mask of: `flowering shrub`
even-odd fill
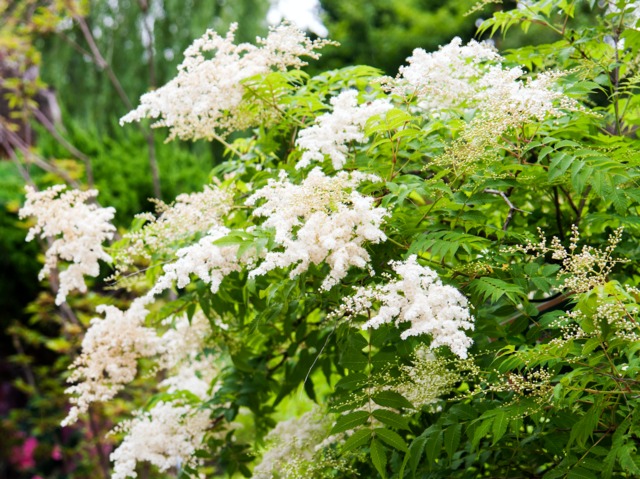
[[[495,13],[480,29],[507,32],[513,25],[546,27],[559,36],[554,44],[527,47],[502,56],[488,43],[453,41],[432,54],[417,49],[396,78],[384,78],[368,67],[352,67],[311,77],[297,69],[327,42],[312,42],[288,24],[278,27],[259,46],[233,45],[233,30],[224,38],[210,31],[189,49],[174,81],[142,98],[140,106],[122,120],[160,119],[153,125],[169,128],[170,138],[218,140],[226,146],[228,159],[212,172],[213,183],[135,220],[131,230],[107,247],[114,231],[105,223],[114,212],[87,202],[94,193],[30,192],[22,214],[39,219],[29,234],[55,239],[45,267],[96,275],[97,259],[114,265],[110,284],[133,299],[128,310],[104,304],[91,325],[70,376],[73,407],[64,423],[71,424],[93,404],[112,400],[138,375],[159,375],[157,394],[114,431],[124,439],[111,457],[115,478],[136,477],[137,464],[145,460],[165,472],[173,467],[191,477],[239,474],[263,478],[332,477],[632,477],[640,474],[636,450],[640,434],[638,370],[637,216],[639,203],[637,70],[640,39],[633,2],[520,1],[517,9]],[[577,7],[603,17],[596,25],[581,26],[573,20]],[[59,303],[74,290],[85,293],[86,284],[75,276],[60,290]],[[48,229],[47,220],[60,217],[66,223]],[[246,133],[231,140],[229,134],[239,129]]]

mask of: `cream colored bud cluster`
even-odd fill
[[[296,168],[304,168],[314,161],[322,162],[327,155],[331,160],[335,170],[341,170],[347,161],[347,157],[349,145],[354,142],[362,143],[368,140],[363,130],[370,118],[382,115],[393,107],[388,100],[376,100],[358,106],[358,92],[354,90],[346,90],[330,100],[333,110],[316,118],[314,125],[300,131],[297,138],[296,145],[304,151],[300,160],[296,165]]]
[[[99,261],[111,262],[112,258],[104,251],[103,242],[113,239],[116,228],[110,223],[116,213],[114,208],[102,208],[92,202],[99,193],[95,190],[82,191],[76,190],[66,190],[65,185],[57,185],[40,192],[30,186],[26,186],[26,201],[19,214],[20,218],[35,217],[37,223],[30,228],[26,240],[29,241],[38,236],[51,242],[45,254],[45,264],[39,275],[41,280],[59,267],[61,261],[68,262],[68,266],[60,271],[58,289],[55,302],[59,305],[65,302],[68,294],[74,289],[84,293],[88,290],[83,276],[98,276],[100,272]]]
[[[252,477],[256,479],[296,479],[304,477],[314,478],[335,477],[336,472],[345,474],[353,472],[348,465],[345,457],[337,455],[331,448],[328,433],[332,425],[331,416],[321,413],[317,408],[299,417],[279,422],[273,430],[266,437],[268,448],[263,455],[261,462],[254,468]]]
[[[354,295],[345,299],[344,304],[334,315],[343,315],[350,317],[365,315],[371,318],[362,325],[362,329],[377,328],[383,324],[393,323],[400,327],[402,323],[409,322],[409,327],[402,332],[401,339],[423,334],[431,336],[430,348],[434,349],[441,346],[448,346],[455,355],[466,359],[468,349],[472,343],[472,339],[466,335],[465,331],[474,329],[473,317],[469,311],[467,299],[454,287],[443,284],[435,271],[418,263],[416,255],[412,255],[404,261],[394,261],[389,263],[399,279],[389,279],[386,283],[357,288]],[[376,312],[371,316],[372,311]]]
[[[550,372],[542,368],[527,372],[522,374],[510,372],[499,376],[499,380],[490,384],[488,390],[495,392],[514,392],[517,396],[530,397],[537,397],[543,400],[547,400],[552,397],[553,391],[552,376]]]
[[[391,389],[403,395],[418,410],[426,406],[431,406],[440,402],[448,396],[461,381],[479,374],[478,368],[471,359],[459,359],[449,360],[437,357],[427,346],[419,346],[413,354],[411,364],[399,367],[401,374],[399,378],[388,377],[392,384]]]
[[[607,247],[603,250],[585,245],[578,251],[578,244],[581,237],[577,226],[573,224],[569,247],[565,248],[557,237],[553,237],[549,247],[543,232],[539,229],[540,242],[535,244],[530,241],[524,246],[513,246],[506,251],[517,251],[526,253],[533,252],[537,257],[550,252],[552,259],[562,261],[562,267],[558,274],[558,278],[563,280],[563,288],[574,293],[583,293],[605,284],[614,267],[618,264],[626,262],[625,260],[613,258],[614,251],[621,240],[623,227],[616,229],[609,237]]]
[[[640,328],[638,324],[638,309],[629,307],[623,303],[610,301],[600,301],[593,314],[588,315],[578,310],[569,313],[565,317],[576,324],[570,325],[565,325],[563,329],[563,340],[591,338],[592,337],[600,337],[604,340],[602,326],[607,325],[609,330],[615,337],[624,341],[634,342],[640,340]]]
[[[268,184],[252,195],[245,204],[253,207],[261,200],[265,200],[252,211],[255,217],[266,217],[261,228],[274,230],[274,240],[282,251],[269,251],[258,266],[250,272],[250,276],[263,275],[274,269],[294,266],[290,274],[291,279],[306,271],[311,264],[327,263],[330,267],[329,275],[324,279],[321,288],[327,290],[334,286],[346,276],[350,267],[366,268],[371,258],[365,247],[365,243],[378,243],[387,239],[380,227],[388,213],[386,209],[374,206],[374,199],[360,194],[355,188],[365,181],[380,181],[377,177],[356,172],[340,172],[333,176],[327,176],[318,168],[314,168],[300,184],[291,183],[283,171],[278,180],[269,180]]]
[[[141,97],[140,106],[122,118],[121,123],[139,121],[144,118],[158,119],[152,126],[169,128],[169,140],[177,137],[181,139],[204,139],[211,140],[236,130],[242,130],[262,123],[276,114],[275,106],[259,108],[241,108],[245,91],[244,81],[254,76],[267,74],[275,69],[283,71],[289,68],[299,68],[306,64],[300,57],[319,58],[317,50],[331,42],[320,39],[312,41],[302,32],[291,25],[285,24],[272,28],[266,39],[257,38],[258,46],[244,43],[237,46],[234,42],[237,25],[233,24],[224,38],[212,30],[208,31],[185,51],[185,59],[178,69],[178,75],[166,85]]]

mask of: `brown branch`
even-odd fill
[[[93,188],[94,184],[94,180],[93,171],[90,158],[79,150],[65,139],[57,130],[54,124],[43,114],[37,109],[35,107],[32,111],[37,119],[54,138],[74,156],[85,164],[85,170],[87,178],[87,183],[89,187]]]
[[[121,100],[128,110],[133,110],[133,106],[125,92],[110,64],[104,59],[86,22],[82,16],[77,15],[73,17],[78,23],[85,39],[87,42],[91,51],[94,64],[100,68],[105,70],[111,83],[116,90]],[[145,137],[148,146],[149,154],[149,164],[152,176],[154,195],[157,199],[162,199],[160,177],[155,150],[155,144],[153,134],[138,123],[135,123]]]
[[[504,192],[497,190],[488,188],[483,190],[484,194],[485,193],[501,196],[506,203],[509,207],[509,211],[506,219],[503,225],[503,231],[506,231],[511,220],[512,220],[514,212],[517,211],[524,213],[529,213],[525,211],[515,207],[508,197]]]

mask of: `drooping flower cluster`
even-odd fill
[[[145,461],[157,466],[162,471],[180,465],[192,466],[196,464],[195,452],[202,447],[203,439],[211,424],[208,411],[197,408],[177,396],[177,399],[160,401],[147,412],[138,412],[135,418],[118,426],[115,430],[127,432],[121,444],[111,455],[114,466],[113,478],[118,479],[136,477],[135,468],[137,463]],[[173,373],[158,385],[168,393],[187,392],[203,401],[209,396],[213,380],[218,372],[214,360],[203,353],[204,346],[211,333],[209,321],[199,309],[190,321],[186,316],[176,317],[173,326],[158,339],[159,366]]]
[[[111,454],[110,458],[114,464],[112,479],[124,479],[138,477],[135,470],[137,462],[146,461],[156,466],[163,472],[173,467],[181,466],[194,466],[196,461],[195,453],[202,445],[204,436],[211,424],[208,411],[195,409],[192,406],[160,401],[148,412],[140,413],[132,420],[120,427],[128,433],[118,448]]]
[[[225,236],[230,232],[227,228],[220,226],[213,228],[197,243],[178,250],[176,254],[177,260],[164,266],[164,274],[159,278],[154,286],[148,293],[149,298],[169,288],[176,282],[179,289],[183,288],[191,282],[192,273],[209,285],[212,292],[216,293],[225,276],[231,273],[242,269],[249,259],[242,260],[237,257],[239,247],[235,245],[227,246],[219,246],[212,244],[217,240]]]
[[[158,118],[153,127],[167,126],[170,133],[169,139],[212,139],[216,137],[216,130],[223,134],[255,125],[275,114],[275,109],[251,109],[239,112],[245,90],[242,82],[257,75],[264,75],[273,70],[285,70],[290,67],[299,68],[306,64],[300,57],[319,58],[317,50],[328,43],[324,40],[310,41],[304,33],[292,26],[285,24],[273,28],[265,39],[257,38],[259,46],[234,43],[236,24],[232,24],[225,38],[210,30],[185,50],[185,59],[178,69],[178,76],[159,89],[142,96],[140,106],[122,118],[121,123],[136,121],[146,118]]]
[[[307,166],[313,161],[323,162],[326,155],[331,159],[334,169],[339,170],[343,168],[347,160],[348,147],[350,142],[357,142],[361,143],[365,141],[364,126],[371,117],[382,115],[393,107],[388,100],[375,100],[366,104],[358,105],[358,92],[354,90],[346,90],[330,100],[333,111],[320,116],[316,120],[316,124],[299,132],[296,144],[304,150],[301,160],[297,163],[296,168],[302,168]]]
[[[247,204],[252,206],[262,199],[266,200],[252,212],[258,217],[267,217],[261,226],[275,229],[275,243],[282,247],[282,251],[269,251],[259,266],[250,272],[251,276],[262,275],[274,269],[295,266],[290,274],[292,278],[307,270],[310,264],[320,264],[325,261],[331,268],[329,275],[323,281],[322,288],[328,290],[345,277],[350,267],[366,268],[370,260],[369,254],[364,247],[365,243],[378,243],[387,239],[380,227],[388,212],[383,208],[374,206],[374,199],[361,194],[354,189],[363,181],[376,181],[377,177],[356,172],[340,172],[332,177],[326,175],[317,167],[298,185],[290,182],[283,171],[278,181],[272,180],[248,199]]]
[[[473,318],[469,310],[466,298],[454,287],[442,284],[436,272],[418,263],[416,256],[412,255],[404,261],[396,261],[389,263],[399,279],[391,279],[383,284],[357,288],[356,293],[345,300],[345,304],[340,312],[352,317],[377,309],[377,312],[361,327],[377,329],[381,324],[394,323],[399,326],[405,322],[411,323],[409,327],[400,334],[402,339],[412,336],[427,334],[431,336],[430,349],[448,345],[452,352],[462,358],[466,358],[468,349],[473,342],[463,331],[474,329]]]
[[[209,320],[201,310],[197,310],[190,321],[186,314],[177,318],[170,317],[166,322],[173,322],[172,327],[165,332],[160,339],[160,346],[161,352],[158,362],[161,367],[172,373],[160,383],[160,387],[171,393],[179,391],[187,391],[203,399],[207,397],[210,390],[212,381],[218,371],[215,362],[212,357],[205,355],[203,352],[212,332]]]
[[[81,191],[77,190],[63,191],[67,188],[63,185],[57,185],[40,192],[26,185],[26,201],[19,214],[22,219],[33,215],[36,219],[36,224],[30,228],[26,239],[29,241],[38,236],[52,241],[46,252],[44,266],[39,275],[41,280],[48,275],[63,261],[71,263],[59,275],[59,286],[55,302],[59,305],[66,301],[67,294],[74,289],[83,293],[87,291],[84,275],[96,277],[100,272],[99,260],[110,262],[112,258],[104,251],[102,243],[113,238],[115,227],[110,223],[115,213],[114,207],[102,208],[93,203],[86,203],[94,200],[98,193],[96,190]]]
[[[71,424],[78,419],[78,415],[87,411],[90,404],[97,401],[105,402],[111,399],[136,377],[138,358],[155,356],[158,352],[160,344],[155,330],[144,326],[144,321],[148,313],[145,306],[148,302],[144,298],[135,300],[127,311],[123,311],[113,306],[99,306],[97,311],[105,314],[105,318],[94,318],[82,342],[82,354],[73,362],[71,374],[68,381],[75,384],[69,387],[66,392],[72,396],[70,400],[73,405],[63,425]]]

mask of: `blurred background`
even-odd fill
[[[41,245],[25,242],[27,225],[16,216],[24,197],[24,185],[31,183],[42,188],[61,181],[76,187],[96,187],[101,205],[116,207],[118,227],[127,227],[135,213],[154,209],[148,198],[158,197],[169,203],[178,193],[200,190],[223,153],[219,145],[201,142],[190,143],[178,142],[164,143],[164,131],[150,131],[148,124],[120,127],[117,120],[137,105],[140,95],[171,80],[187,46],[211,27],[223,35],[232,22],[238,22],[237,41],[251,42],[267,33],[269,25],[286,19],[315,36],[326,36],[340,43],[340,47],[326,47],[320,60],[307,67],[310,74],[356,64],[368,64],[393,77],[415,47],[433,50],[459,35],[465,42],[473,37],[478,23],[494,9],[517,7],[516,3],[491,4],[482,11],[468,14],[476,0],[95,0],[0,0],[0,331],[0,479],[108,478],[113,438],[104,435],[113,427],[113,419],[137,401],[130,396],[105,408],[91,410],[87,420],[69,428],[59,428],[59,422],[66,414],[65,381],[67,365],[77,353],[82,335],[101,296],[109,293],[112,304],[127,301],[109,291],[98,291],[58,309],[54,304],[55,278],[44,284],[38,283]],[[140,470],[140,478],[177,477],[177,471],[161,475],[149,470]],[[141,389],[154,380],[141,378]]]

